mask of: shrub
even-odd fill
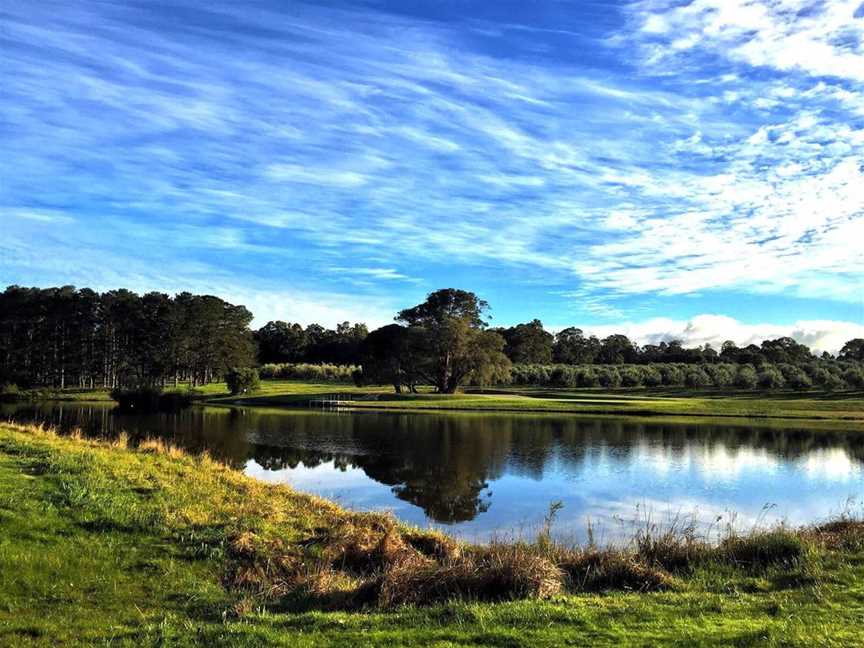
[[[812,387],[813,382],[809,376],[804,371],[797,367],[791,366],[784,374],[788,385],[794,389],[799,390],[805,390]]]
[[[736,366],[729,364],[709,364],[702,367],[709,376],[713,385],[717,387],[725,387],[733,384],[736,376]]]
[[[320,382],[338,382],[351,383],[354,379],[354,374],[361,368],[352,365],[315,364],[302,363],[284,363],[280,364],[266,364],[261,367],[259,374],[262,379],[295,380],[304,380]]]
[[[579,387],[597,387],[599,384],[599,380],[597,375],[593,368],[587,367],[581,367],[576,372],[576,385]]]
[[[661,374],[663,385],[670,386],[675,386],[682,385],[684,381],[684,375],[678,366],[670,364],[664,364],[659,366],[659,370]]]
[[[620,369],[621,382],[624,387],[637,387],[643,385],[643,375],[639,368],[631,366],[627,366]]]
[[[643,377],[643,384],[648,387],[655,387],[661,385],[663,381],[661,373],[653,366],[648,366],[644,368]]]
[[[845,381],[850,387],[857,388],[864,387],[864,369],[853,367],[851,367],[844,372],[843,377]]]
[[[254,392],[260,388],[260,382],[258,370],[254,368],[232,368],[225,376],[226,383],[229,390],[232,395],[236,395]]]
[[[820,384],[827,390],[831,391],[834,390],[843,389],[846,385],[846,383],[841,376],[838,375],[831,372],[826,372],[827,374]]]
[[[163,393],[159,387],[151,386],[142,386],[135,388],[116,388],[111,391],[110,395],[113,400],[117,401],[120,409],[125,410],[146,412],[167,411],[175,411],[191,405],[193,392],[171,392]]]
[[[750,365],[742,365],[737,371],[734,382],[735,386],[747,389],[753,389],[758,383],[758,376],[754,368]]]
[[[709,385],[712,383],[711,379],[705,371],[698,367],[694,367],[688,371],[685,377],[685,385],[689,387],[704,387]]]
[[[23,398],[23,394],[17,385],[13,383],[8,383],[0,385],[0,402],[12,402],[20,400]]]
[[[785,382],[782,374],[776,367],[769,365],[765,365],[759,373],[757,378],[759,386],[766,389],[777,388],[782,387]]]
[[[553,386],[563,387],[570,386],[570,372],[569,367],[562,365],[555,365],[550,373],[550,381]]]
[[[380,584],[379,606],[386,607],[408,604],[428,604],[462,598],[473,600],[490,601],[520,598],[546,598],[561,593],[564,583],[564,573],[550,561],[519,545],[493,545],[470,552],[458,560],[439,565],[433,562],[403,562],[385,572]]]
[[[610,388],[615,388],[621,386],[621,377],[617,369],[610,367],[601,367],[597,372],[597,376],[600,386]]]
[[[635,557],[622,551],[589,549],[566,552],[555,561],[560,569],[566,574],[570,591],[603,591],[620,589],[632,591],[661,591],[673,588],[674,581],[671,576],[663,570],[646,565]]]
[[[804,543],[799,535],[782,528],[759,532],[755,532],[745,536],[733,536],[725,539],[717,549],[719,556],[728,562],[754,569],[774,565],[781,565],[790,566],[796,564],[804,557],[805,551]]]

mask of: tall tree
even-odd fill
[[[637,349],[627,336],[620,334],[614,334],[603,339],[597,359],[598,362],[606,364],[619,364],[635,362],[638,354]]]
[[[509,368],[509,361],[503,353],[505,342],[499,334],[485,330],[484,314],[488,309],[488,304],[473,293],[455,289],[442,289],[430,294],[423,303],[399,313],[397,319],[420,332],[424,345],[422,362],[419,371],[440,393],[454,393],[463,381],[473,376],[479,380],[486,378],[491,370],[498,374]]]
[[[555,337],[553,352],[554,362],[568,364],[592,364],[600,351],[601,344],[597,337],[591,336],[586,338],[580,328],[570,327],[560,331]]]
[[[855,338],[845,343],[839,354],[838,358],[841,360],[864,362],[864,339],[860,338]]]
[[[500,330],[500,334],[504,337],[506,344],[504,352],[513,363],[549,364],[552,360],[553,342],[553,336],[544,330],[541,320],[535,319],[531,322]]]
[[[366,384],[392,384],[396,393],[401,393],[404,386],[412,392],[416,392],[416,386],[421,380],[421,368],[424,361],[423,355],[424,343],[421,330],[417,328],[404,327],[397,324],[391,324],[375,330],[368,335],[361,344],[360,356],[362,367],[362,381]]]

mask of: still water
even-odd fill
[[[64,429],[80,427],[85,433],[109,437],[124,431],[134,438],[157,435],[191,451],[203,450],[259,479],[284,483],[337,501],[356,510],[387,510],[413,525],[440,527],[468,539],[481,540],[494,535],[533,534],[552,501],[564,503],[555,527],[560,536],[584,542],[589,523],[600,541],[611,541],[632,533],[632,524],[650,519],[663,525],[676,516],[692,517],[707,527],[725,525],[733,516],[738,527],[782,519],[796,525],[820,520],[864,499],[864,432],[839,433],[809,429],[803,424],[786,428],[754,426],[748,423],[709,424],[698,420],[669,422],[548,415],[340,412],[214,407],[197,407],[174,414],[142,415],[123,414],[106,404],[49,404],[0,407],[3,419],[46,422]]]

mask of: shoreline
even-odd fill
[[[738,643],[757,629],[784,644],[816,645],[840,637],[850,645],[864,638],[860,585],[864,578],[864,521],[844,517],[798,529],[779,526],[726,535],[717,544],[704,542],[684,529],[667,534],[659,530],[635,538],[626,547],[605,549],[556,545],[541,528],[535,541],[475,545],[456,541],[441,533],[409,527],[381,514],[349,512],[333,502],[251,478],[204,455],[191,455],[155,439],[130,448],[126,439],[110,441],[58,436],[48,429],[0,423],[0,600],[0,636],[22,645],[88,645],[112,638],[119,645],[149,645],[170,636],[172,645],[229,642],[239,646],[318,645],[334,642],[415,645],[440,642],[480,643],[477,633],[502,632],[515,626],[526,645],[568,643],[600,645],[673,642],[685,632],[696,644],[722,635]],[[807,626],[785,622],[793,617]]]
[[[672,417],[713,418],[731,421],[760,421],[832,423],[864,430],[864,393],[860,390],[834,393],[818,392],[793,392],[769,393],[732,391],[640,390],[601,391],[536,388],[516,388],[493,390],[473,390],[451,395],[427,393],[398,395],[384,387],[357,387],[348,384],[295,381],[263,381],[260,391],[250,395],[230,396],[223,384],[215,383],[199,388],[193,396],[193,404],[282,409],[298,409],[322,399],[338,401],[338,410],[347,411],[531,414],[545,414],[653,418]],[[76,391],[64,393],[38,393],[39,398],[18,400],[23,404],[45,402],[92,404],[113,402],[105,391]]]

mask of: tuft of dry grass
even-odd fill
[[[171,458],[179,458],[187,456],[186,451],[159,437],[151,437],[141,441],[138,446],[138,450],[142,452],[147,452],[164,455]]]
[[[110,445],[115,448],[124,449],[128,448],[130,444],[130,440],[129,436],[125,431],[121,431],[117,436],[110,441]]]
[[[661,567],[646,563],[636,554],[621,550],[588,548],[582,549],[558,550],[555,563],[564,571],[568,579],[568,590],[575,591],[594,592],[612,590],[647,591],[660,591],[672,589],[677,585],[673,576]]]
[[[805,558],[806,544],[803,533],[783,527],[766,530],[757,530],[745,535],[731,535],[723,540],[717,548],[710,552],[714,554],[716,560],[752,570],[773,566],[781,566],[792,567],[797,565]]]
[[[844,516],[817,526],[805,533],[810,538],[828,549],[844,551],[864,551],[864,520]]]
[[[465,552],[459,558],[441,563],[432,561],[399,563],[384,573],[380,581],[378,603],[381,608],[407,604],[429,604],[454,599],[465,599],[479,601],[494,601],[518,598],[548,598],[564,590],[564,574],[554,563],[526,547],[517,545],[492,545]]]

